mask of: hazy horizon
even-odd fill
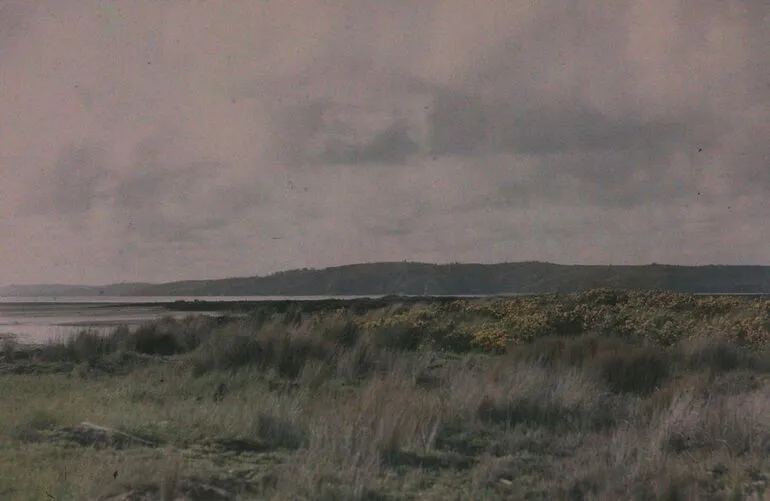
[[[94,0],[4,0],[0,5],[0,70],[4,87],[0,110],[9,120],[0,126],[0,284],[111,284],[262,276],[283,270],[385,261],[443,262],[551,262],[563,264],[763,265],[770,262],[770,141],[770,4],[759,0],[707,1],[636,0],[606,4],[583,0],[562,5],[511,0],[341,1],[113,2]]]

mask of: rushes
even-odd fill
[[[0,342],[2,350],[3,357],[5,362],[14,362],[14,357],[18,343],[14,337],[9,335],[4,335],[0,334]]]
[[[175,501],[177,494],[179,485],[181,465],[181,460],[179,456],[167,450],[165,454],[165,459],[162,472],[162,476],[160,484],[160,501]]]

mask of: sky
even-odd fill
[[[770,264],[770,4],[764,0],[673,0],[538,2],[511,0],[167,0],[0,0],[0,185],[0,283],[113,283],[262,275],[286,269],[381,261],[470,262],[546,261],[569,264]]]

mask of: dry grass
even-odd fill
[[[0,343],[2,346],[2,351],[3,359],[7,362],[13,362],[18,343],[14,337],[4,335],[0,334]]]
[[[359,317],[348,311],[308,315],[296,309],[285,316],[268,315],[217,325],[207,320],[163,321],[136,334],[122,329],[106,339],[87,333],[39,352],[17,350],[13,357],[4,357],[4,375],[0,376],[0,499],[108,500],[121,494],[149,500],[256,499],[371,500],[392,499],[765,499],[770,476],[770,389],[765,351],[733,344],[728,337],[685,336],[675,343],[655,343],[638,336],[625,337],[594,334],[542,337],[509,348],[506,353],[441,349],[461,344],[434,343],[449,326],[382,324],[384,314],[408,316],[411,310],[395,307]],[[138,437],[132,441],[87,441],[72,430],[85,420]],[[414,318],[424,321],[425,305]]]

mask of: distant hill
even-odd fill
[[[264,277],[232,278],[219,280],[174,282],[141,288],[134,292],[141,295],[371,295],[379,294],[440,295],[567,292],[602,287],[637,289],[661,289],[685,292],[755,293],[770,292],[770,266],[707,266],[693,267],[662,265],[626,266],[604,266],[564,265],[536,262],[493,264],[452,264],[442,265],[402,262],[358,264],[316,270],[308,269],[287,271]]]
[[[11,286],[0,289],[0,295],[80,296],[152,296],[281,295],[292,296],[315,295],[384,295],[395,294],[418,295],[447,295],[570,292],[601,287],[632,289],[658,289],[682,292],[735,293],[770,293],[770,266],[678,266],[668,265],[610,266],[566,265],[538,262],[491,264],[451,264],[441,265],[406,262],[384,262],[351,265],[321,269],[305,269],[280,272],[268,276],[211,280],[194,280],[157,284],[118,284],[99,287],[55,285],[27,286]]]

